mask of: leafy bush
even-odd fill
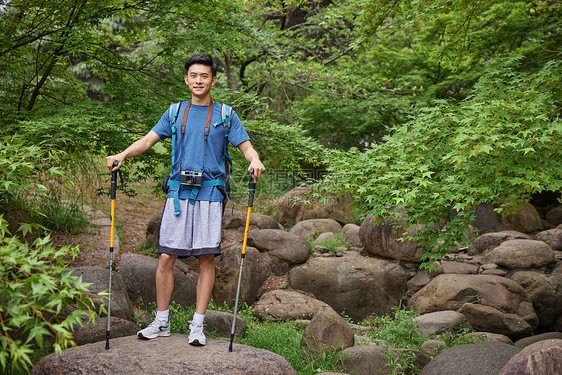
[[[49,237],[39,238],[31,245],[22,242],[16,237],[11,237],[7,229],[7,223],[0,215],[0,278],[2,282],[0,288],[0,322],[1,326],[0,341],[2,348],[0,355],[0,363],[3,369],[7,369],[10,361],[13,367],[27,369],[32,362],[30,356],[36,347],[43,347],[46,337],[51,342],[56,353],[73,344],[72,332],[74,325],[82,325],[82,318],[85,314],[92,322],[95,315],[94,302],[85,295],[90,284],[83,282],[81,277],[74,277],[66,268],[68,258],[72,259],[78,254],[78,248],[64,247],[56,250],[51,243]]]

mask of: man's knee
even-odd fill
[[[158,265],[158,269],[160,272],[173,271],[174,265],[177,258],[177,256],[163,253],[161,254],[160,255]]]
[[[200,270],[214,270],[215,265],[214,264],[214,255],[212,254],[206,254],[198,257],[199,262]]]

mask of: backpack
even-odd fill
[[[228,153],[228,138],[232,117],[232,108],[226,104],[221,104],[221,120],[213,124],[214,128],[224,123],[224,132],[223,153],[225,176],[214,180],[205,180],[201,186],[204,187],[216,186],[223,196],[223,213],[224,215],[225,206],[228,201],[232,202],[230,195],[230,177],[232,173],[232,161]],[[171,163],[173,168],[175,157],[175,152],[176,134],[177,130],[176,123],[180,108],[181,102],[170,104],[169,112],[172,135]],[[162,189],[166,194],[171,186],[178,187],[174,195],[174,201],[175,215],[180,215],[179,198],[179,192],[182,186],[179,181],[171,180],[169,173],[162,183]],[[196,197],[199,189],[198,187],[192,187],[191,193],[189,199],[189,203],[194,203]]]

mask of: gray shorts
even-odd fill
[[[185,257],[209,254],[220,255],[221,249],[222,202],[200,201],[195,201],[195,204],[189,204],[188,200],[179,199],[181,214],[176,216],[174,213],[174,207],[173,198],[167,198],[163,212],[160,233],[158,252]]]

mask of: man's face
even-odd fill
[[[215,85],[216,81],[216,77],[212,77],[211,67],[201,64],[194,64],[189,67],[186,77],[185,75],[185,81],[193,95],[199,98],[204,98],[210,93],[211,87]]]

